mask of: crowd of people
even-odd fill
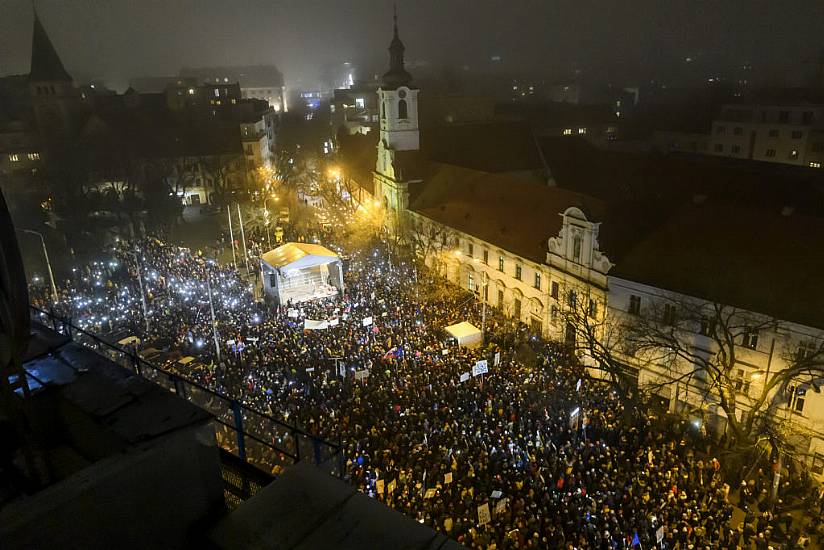
[[[77,270],[61,287],[59,302],[47,305],[76,324],[103,333],[127,330],[148,345],[196,357],[200,368],[179,372],[216,391],[326,440],[343,442],[346,478],[360,490],[472,548],[736,548],[762,544],[754,531],[731,523],[735,493],[724,480],[720,460],[697,450],[695,430],[677,421],[667,430],[656,429],[649,418],[625,415],[621,401],[608,386],[586,380],[581,367],[563,347],[538,339],[526,329],[490,311],[486,321],[486,345],[472,350],[445,339],[443,327],[465,319],[480,325],[480,309],[474,297],[404,265],[390,265],[379,243],[351,254],[346,266],[343,298],[277,306],[256,295],[249,278],[202,255],[153,238],[114,245],[105,259]],[[256,435],[283,446],[290,434],[261,422]],[[330,321],[327,329],[305,330],[306,319]],[[488,373],[473,377],[473,364],[487,359]]]

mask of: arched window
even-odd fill
[[[405,99],[401,99],[398,103],[398,119],[407,119],[408,117],[407,104]]]
[[[380,108],[381,112],[380,115],[382,120],[385,120],[385,102],[381,100],[381,104]]]

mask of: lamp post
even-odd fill
[[[481,296],[482,306],[482,337],[485,341],[485,332],[486,314],[488,283],[488,274],[485,268],[482,274],[482,292]],[[474,258],[472,262],[480,263],[478,258]]]
[[[237,269],[235,246],[233,235],[231,212],[230,206],[227,203],[227,214],[229,226],[230,238],[232,251],[233,263],[234,268]]]
[[[239,222],[243,244],[244,259],[246,268],[247,275],[249,274],[248,257],[248,252],[246,244],[244,227],[243,226],[241,210],[239,203],[237,205],[238,214],[239,218]]]
[[[43,235],[39,232],[28,229],[18,229],[19,232],[35,235],[40,239],[45,260],[50,282],[52,298],[55,304],[58,300],[58,295],[54,279],[53,273]]]
[[[207,291],[209,300],[211,321],[216,355],[218,362],[221,360],[219,340],[217,325],[215,317],[212,294],[210,280],[211,276],[207,268],[206,275]]]

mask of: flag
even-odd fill
[[[632,539],[631,546],[631,547],[640,546],[640,540],[639,540],[637,532],[635,532]]]

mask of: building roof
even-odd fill
[[[370,195],[374,195],[374,184],[373,173],[376,163],[377,134],[373,132],[369,134],[355,134],[349,135],[342,131],[338,136],[338,149],[342,164],[342,169],[347,176],[355,180],[358,185],[366,190]]]
[[[426,217],[495,245],[533,261],[541,263],[546,260],[547,238],[558,235],[562,224],[561,213],[571,206],[577,206],[594,219],[603,218],[605,207],[602,201],[573,191],[545,185],[525,176],[506,174],[493,174],[450,165],[435,165],[431,176],[422,185],[410,208]]]
[[[613,258],[607,248],[604,252],[616,264],[610,275],[693,296],[750,310],[813,327],[824,328],[824,295],[819,291],[824,285],[824,219],[796,214],[782,215],[778,212],[719,201],[709,201],[704,203],[686,205],[632,245],[619,258]],[[604,222],[601,235],[608,235],[612,228]]]
[[[31,65],[29,79],[36,82],[50,81],[55,82],[61,81],[72,82],[72,78],[65,69],[35,10],[32,43]]]
[[[306,243],[290,242],[263,254],[261,258],[264,262],[273,267],[278,268],[284,267],[297,268],[323,264],[338,260],[339,258],[338,254],[320,245]]]

